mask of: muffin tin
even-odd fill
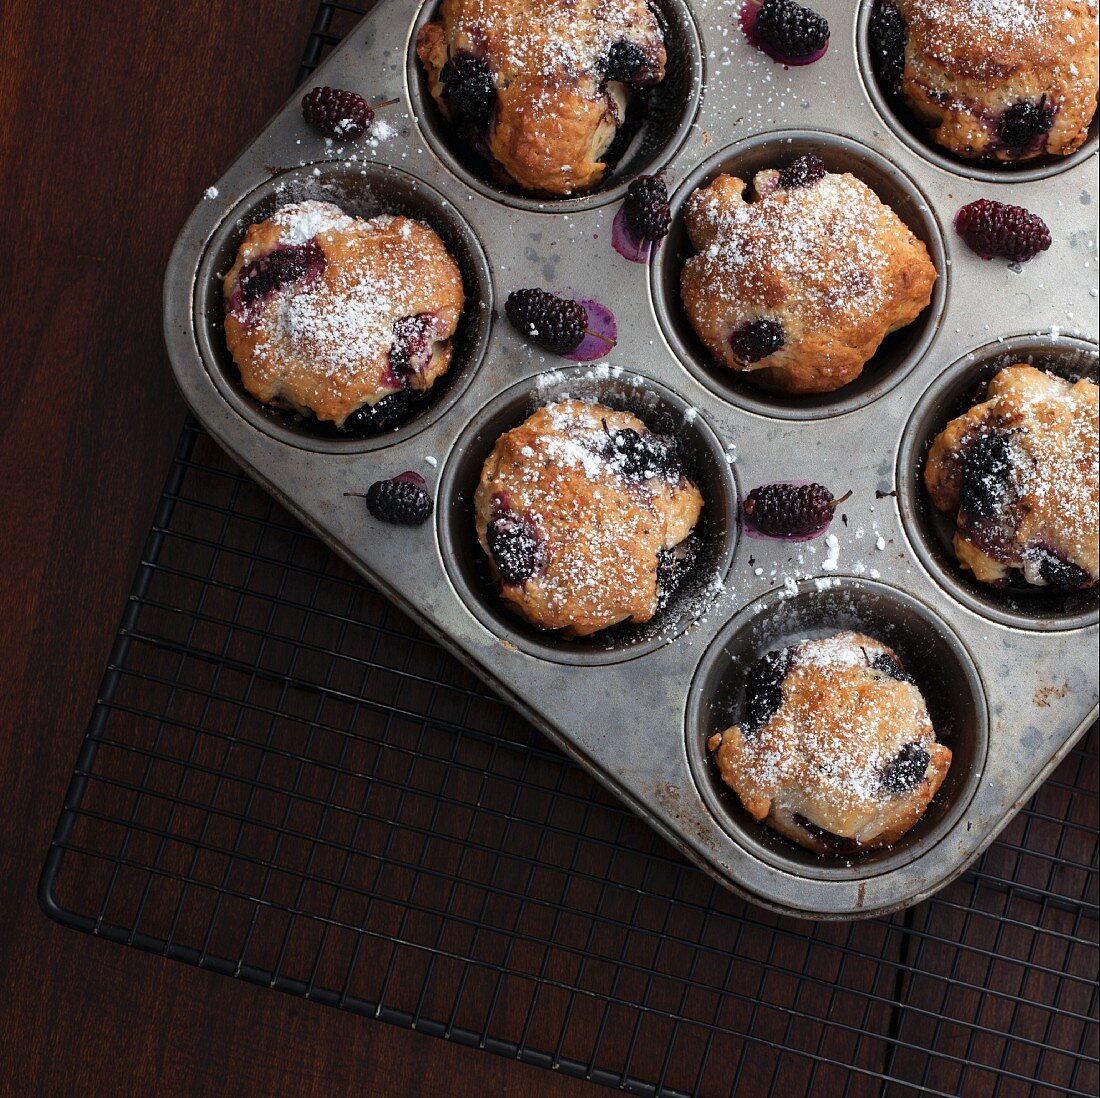
[[[808,918],[850,918],[885,913],[930,895],[975,859],[1096,716],[1097,594],[1067,597],[981,590],[952,563],[947,531],[924,497],[918,478],[930,440],[998,364],[1022,359],[1073,375],[1096,373],[1095,143],[1063,164],[1004,170],[955,163],[908,136],[869,81],[865,33],[868,4],[817,0],[833,31],[829,52],[811,67],[787,69],[752,49],[737,27],[739,2],[657,0],[670,29],[673,80],[650,132],[642,132],[600,192],[563,200],[540,200],[503,191],[461,153],[428,97],[414,53],[415,32],[436,7],[383,0],[314,76],[314,82],[359,89],[372,101],[399,99],[379,115],[384,134],[339,148],[305,127],[294,96],[200,202],[175,244],[165,283],[165,336],[182,393],[212,436],[292,512],[687,855],[736,892],[779,911]],[[827,397],[791,398],[760,392],[707,360],[678,306],[678,275],[686,244],[678,216],[690,191],[723,170],[780,166],[810,150],[866,180],[926,242],[940,275],[932,305],[913,326],[889,338],[858,382]],[[441,232],[461,266],[469,300],[451,372],[412,419],[386,434],[357,439],[319,435],[291,416],[260,406],[243,390],[222,338],[220,281],[247,226],[286,201],[329,197],[353,213],[400,212],[423,218]],[[564,393],[603,400],[652,421],[674,419],[707,502],[702,554],[684,586],[655,622],[577,643],[530,629],[495,599],[476,545],[471,503],[478,468],[497,436],[542,402]],[[712,771],[703,741],[737,717],[742,673],[751,655],[800,634],[855,627],[891,643],[914,670],[955,764],[925,818],[896,847],[852,859],[815,857],[751,821]],[[524,344],[500,313],[507,293],[527,285],[600,298],[618,317],[619,344],[604,362],[579,367]],[[739,495],[760,483],[815,479],[851,496],[833,522],[834,542],[791,543],[754,538],[737,525]],[[955,209],[980,196],[1023,204],[1047,219],[1055,245],[1023,269],[976,259],[950,230]],[[611,248],[611,224],[632,173],[661,170],[670,183],[675,227],[648,266],[627,261]],[[350,493],[410,468],[424,474],[437,500],[433,523],[412,531],[377,523]]]

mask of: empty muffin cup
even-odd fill
[[[944,371],[921,397],[904,431],[897,464],[896,481],[902,526],[918,558],[938,583],[968,608],[995,622],[1028,630],[1052,631],[1082,628],[1097,622],[1100,597],[1097,587],[1071,593],[1019,582],[999,589],[976,580],[957,560],[952,545],[956,523],[934,506],[924,483],[925,460],[936,436],[953,420],[979,402],[985,385],[1004,367],[1023,362],[1075,382],[1085,377],[1095,382],[1099,373],[1097,345],[1075,338],[1032,334],[1000,340],[977,349]]]
[[[839,415],[864,406],[892,389],[916,366],[934,337],[945,304],[947,275],[941,229],[925,196],[901,169],[868,147],[849,138],[823,132],[788,130],[756,135],[715,154],[690,174],[671,197],[672,229],[651,264],[651,286],[657,318],[675,354],[688,371],[720,397],[756,413],[783,419],[819,419]],[[850,173],[870,187],[884,204],[890,207],[926,247],[938,275],[928,307],[909,325],[887,336],[857,378],[831,393],[794,395],[768,391],[753,381],[751,373],[736,371],[716,361],[695,332],[681,300],[681,271],[694,252],[684,225],[684,207],[691,195],[725,173],[750,183],[757,172],[771,168],[782,169],[807,153],[821,158],[830,173]]]
[[[492,282],[484,250],[467,222],[443,196],[408,174],[382,164],[362,164],[354,168],[335,163],[321,163],[281,173],[254,190],[226,217],[211,239],[200,264],[195,289],[195,329],[204,364],[222,395],[251,425],[290,445],[315,451],[344,453],[378,449],[416,433],[440,417],[455,401],[481,361],[488,343],[492,312]],[[420,219],[438,233],[460,269],[465,295],[465,307],[454,337],[451,367],[428,391],[396,409],[392,417],[379,416],[377,427],[360,433],[338,430],[332,425],[257,401],[244,387],[225,340],[222,278],[232,265],[248,227],[271,216],[281,206],[307,200],[333,202],[350,215],[368,218],[385,213]]]
[[[769,593],[743,610],[724,628],[703,656],[690,689],[686,715],[686,746],[690,768],[705,802],[731,838],[755,857],[793,875],[820,880],[852,880],[876,876],[908,864],[942,840],[958,823],[979,784],[988,748],[988,717],[983,687],[971,657],[957,635],[921,602],[885,584],[844,578],[822,587],[809,580],[792,593],[785,588]],[[708,739],[744,717],[746,673],[764,654],[808,638],[821,638],[843,630],[859,631],[892,647],[922,692],[938,741],[950,748],[953,758],[945,779],[920,820],[893,846],[850,855],[816,855],[753,819],[722,780],[705,746]]]
[[[857,18],[856,51],[860,74],[869,99],[886,124],[901,141],[921,157],[940,168],[963,177],[997,183],[1017,183],[1046,178],[1058,174],[1084,162],[1097,151],[1100,118],[1094,115],[1085,144],[1067,156],[1045,155],[1018,161],[992,161],[972,160],[954,154],[934,141],[903,100],[891,94],[883,85],[875,68],[871,36],[872,15],[877,0],[861,0]]]
[[[528,195],[495,179],[490,162],[476,152],[440,110],[430,92],[428,77],[416,54],[417,35],[423,25],[438,17],[438,4],[430,0],[422,8],[414,26],[407,50],[407,80],[415,118],[432,151],[453,174],[478,192],[517,209],[558,213],[598,207],[621,199],[634,176],[660,171],[682,145],[698,112],[703,84],[703,60],[699,34],[690,10],[684,0],[652,0],[651,6],[663,24],[667,59],[665,80],[641,94],[607,154],[610,170],[597,188],[566,197]]]
[[[570,664],[606,664],[639,657],[672,641],[706,610],[730,570],[736,541],[738,505],[735,481],[722,443],[694,409],[672,392],[639,374],[604,365],[557,370],[520,382],[498,396],[473,419],[457,440],[441,476],[437,509],[440,546],[449,577],[468,608],[489,631],[531,655]],[[687,476],[698,486],[704,501],[702,516],[692,536],[698,540],[692,562],[664,605],[649,622],[639,625],[625,623],[573,640],[529,624],[510,609],[500,597],[475,528],[474,498],[484,464],[500,436],[524,422],[538,407],[569,398],[603,405],[634,414],[656,433],[675,432]]]

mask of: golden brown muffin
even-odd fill
[[[711,737],[707,745],[718,766],[721,778],[739,797],[748,814],[815,853],[844,855],[895,844],[921,817],[947,774],[953,754],[938,742],[920,690],[890,647],[861,633],[843,632],[822,640],[807,640],[767,655],[750,670],[747,681],[745,721]]]
[[[747,201],[745,181],[725,174],[691,196],[685,207],[685,226],[697,254],[686,262],[681,277],[681,295],[690,322],[716,361],[738,372],[749,372],[758,384],[790,394],[831,392],[854,380],[888,334],[909,324],[928,306],[937,274],[924,245],[866,184],[849,174],[827,174],[817,157],[804,157],[787,172],[762,171],[753,179],[754,200]],[[810,180],[806,185],[783,185],[792,177]]]
[[[900,74],[900,94],[935,142],[961,157],[1019,161],[1045,154],[1066,155],[1082,146],[1097,106],[1098,74],[1097,6],[1094,0],[896,0],[905,28],[904,67]]]
[[[312,201],[283,206],[268,219],[250,226],[223,284],[226,306],[225,339],[247,390],[260,401],[306,413],[339,426],[360,409],[403,391],[426,392],[451,364],[453,335],[465,304],[460,270],[436,232],[420,221],[386,215],[366,220],[346,215],[332,203]]]
[[[925,483],[936,507],[955,520],[954,550],[961,564],[981,582],[1001,587],[1017,576],[1034,585],[1074,589],[1095,586],[1098,576],[1098,386],[1087,379],[1072,383],[1021,363],[1002,369],[990,382],[982,401],[949,424],[933,443],[925,470]]]
[[[482,154],[490,159],[502,180],[528,192],[565,195],[592,188],[603,180],[609,166],[601,160],[625,119],[633,89],[655,85],[664,78],[666,54],[661,26],[645,0],[442,0],[436,21],[426,24],[419,33],[416,50],[429,78],[431,94],[445,114]]]
[[[670,441],[653,433],[635,416],[597,404],[566,400],[537,409],[524,423],[502,435],[485,463],[475,497],[476,529],[507,604],[523,618],[547,630],[563,630],[566,636],[583,637],[624,621],[643,623],[655,616],[664,594],[659,574],[669,564],[668,555],[685,545],[699,519],[704,502],[696,486],[687,479]]]

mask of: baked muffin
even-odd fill
[[[329,202],[307,201],[280,207],[270,218],[250,226],[224,282],[226,342],[246,388],[257,400],[308,415],[341,429],[370,425],[371,415],[385,402],[390,407],[429,389],[451,366],[453,336],[465,303],[461,273],[440,237],[426,224],[401,216],[351,217]]]
[[[855,379],[887,335],[909,324],[928,306],[937,274],[924,245],[866,184],[849,174],[828,174],[818,157],[801,157],[786,169],[759,171],[753,181],[753,201],[746,198],[746,182],[726,174],[692,194],[685,207],[685,226],[696,253],[683,266],[680,294],[691,324],[715,360],[767,388],[790,394],[830,393]]]
[[[475,497],[476,530],[506,604],[527,621],[570,637],[587,636],[624,621],[639,624],[649,621],[660,608],[690,558],[692,535],[703,508],[701,493],[685,475],[673,440],[653,433],[633,414],[572,399],[541,407],[522,424],[501,436],[484,464]]]
[[[436,21],[427,23],[418,34],[417,53],[428,75],[430,91],[442,112],[474,148],[489,160],[501,181],[529,192],[560,196],[590,189],[601,182],[610,168],[604,157],[627,117],[633,95],[664,80],[666,55],[661,22],[646,0],[442,0]]]
[[[1097,6],[1095,0],[878,0],[872,16],[872,51],[884,90],[903,101],[933,141],[962,158],[1020,162],[1043,154],[1068,155],[1083,144],[1097,106],[1098,72]]]
[[[1019,363],[1001,370],[989,383],[981,402],[953,421],[936,437],[926,463],[925,482],[935,506],[955,521],[954,550],[960,564],[982,582],[999,587],[1021,578],[1027,584],[1073,590],[1095,586],[1098,576],[1098,388],[1091,380],[1069,381]]]
[[[770,652],[748,671],[743,721],[711,737],[707,744],[724,782],[736,793],[749,815],[809,850],[822,854],[850,854],[894,844],[920,819],[944,779],[951,762],[951,751],[938,742],[920,690],[890,647],[858,632],[841,632],[822,640],[805,640],[783,650]]]

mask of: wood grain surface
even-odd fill
[[[90,3],[5,0],[0,17],[0,255],[0,342],[5,391],[0,406],[0,604],[3,608],[0,755],[0,1094],[224,1093],[405,1095],[594,1094],[594,1086],[111,945],[53,924],[38,910],[35,884],[184,412],[169,373],[160,335],[160,281],[172,241],[193,202],[288,94],[314,16],[315,0],[181,0],[161,4],[100,0]]]

